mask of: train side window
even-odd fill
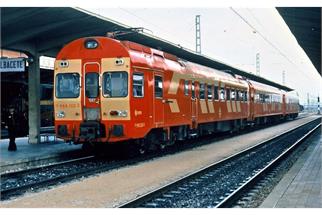
[[[134,97],[138,97],[140,98],[144,97],[144,74],[140,73],[134,73],[133,76],[133,95]]]
[[[235,89],[231,89],[231,100],[235,100],[235,98],[236,92],[235,94]]]
[[[189,95],[189,82],[190,81],[186,80],[184,82],[184,95],[187,95],[185,96]]]
[[[238,90],[236,90],[236,101],[240,101],[240,91]]]
[[[218,86],[214,86],[214,99],[217,100],[219,99],[218,88]]]
[[[246,90],[244,93],[244,101],[248,101],[248,92]]]
[[[220,91],[220,100],[225,100],[225,89],[222,87]]]
[[[195,84],[193,81],[191,85],[192,89],[191,92],[192,90],[192,99],[195,99]]]
[[[200,99],[205,99],[205,84],[200,84]]]
[[[259,103],[259,94],[256,93],[255,95],[255,99],[254,99],[256,103]]]
[[[162,77],[160,76],[155,76],[155,87],[154,85],[155,93],[155,97],[158,98],[163,98],[163,84]]]
[[[270,103],[270,95],[266,94],[264,95],[265,103]]]
[[[241,91],[240,97],[240,101],[246,101],[246,97],[245,99],[246,95],[246,91]]]
[[[213,96],[212,87],[212,85],[207,85],[207,96],[208,100],[212,100]]]
[[[230,89],[228,87],[226,90],[226,99],[229,100],[230,100]]]
[[[261,98],[261,102],[264,103],[265,103],[265,94],[260,94]]]

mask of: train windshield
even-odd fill
[[[75,73],[62,73],[56,75],[56,97],[59,98],[75,98],[79,97],[80,89],[80,78],[79,74]]]
[[[126,97],[128,94],[128,74],[125,72],[107,72],[103,74],[103,93],[104,97]]]

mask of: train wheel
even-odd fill
[[[139,154],[140,155],[144,155],[147,151],[147,145],[145,140],[143,138],[142,140],[138,140],[137,143],[137,150]]]
[[[162,151],[165,150],[166,146],[167,145],[163,142],[162,141],[159,145],[159,149]]]

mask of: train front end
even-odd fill
[[[82,38],[74,41],[68,44],[61,50],[56,58],[54,75],[54,101],[55,123],[55,129],[57,137],[74,143],[103,142],[115,142],[127,139],[127,134],[130,121],[129,89],[130,65],[130,60],[128,52],[119,41],[103,37],[93,37],[91,38]]]

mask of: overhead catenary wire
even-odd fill
[[[151,22],[146,20],[146,19],[143,18],[132,12],[128,10],[123,8],[118,8],[121,10],[133,16],[150,25],[158,29],[163,32],[165,32],[170,35],[175,37],[177,36],[172,33],[174,32],[171,32],[159,26],[158,26]],[[191,47],[195,46],[190,42],[186,41],[188,40],[183,40],[182,37],[180,40],[185,42],[191,46]],[[178,45],[180,45],[179,43]]]
[[[256,28],[245,18],[239,13],[234,9],[231,6],[230,9],[232,11],[255,32],[265,41],[272,47],[283,57],[290,63],[294,66],[295,66],[295,69],[302,74],[304,74],[310,81],[310,79],[306,73],[301,72],[301,69],[300,71],[297,64],[295,63],[290,59],[274,44],[266,37]],[[254,18],[254,15],[253,16]],[[258,20],[257,21],[258,23]]]

